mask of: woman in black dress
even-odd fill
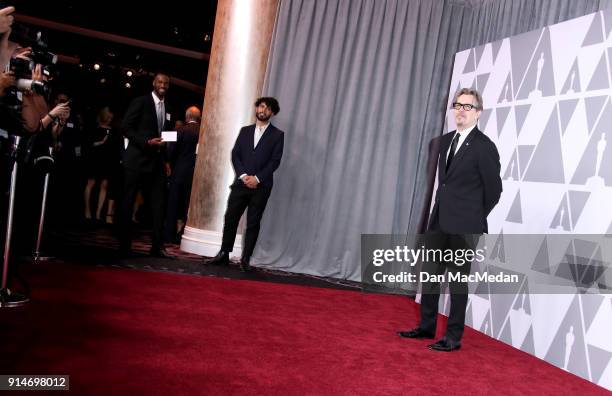
[[[91,201],[91,193],[97,182],[100,183],[95,220],[102,220],[101,213],[107,197],[108,183],[116,164],[117,158],[117,151],[115,148],[116,134],[111,125],[114,115],[107,106],[100,110],[98,115],[96,128],[93,130],[89,138],[88,157],[88,178],[84,193],[85,205],[85,220],[92,220]],[[108,214],[114,208],[109,208]],[[106,221],[111,222],[112,218]]]

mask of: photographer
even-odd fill
[[[80,120],[74,107],[74,103],[70,96],[59,88],[53,99],[54,110],[58,108],[63,109],[68,105],[68,111],[60,114],[50,127],[53,152],[53,157],[55,161],[49,188],[48,225],[47,230],[57,230],[77,224],[81,220],[82,194],[84,182],[83,145],[84,145]],[[42,120],[43,125],[46,120]],[[54,113],[53,109],[50,113]]]
[[[6,193],[10,179],[10,175],[7,171],[10,165],[9,149],[10,143],[8,133],[8,129],[17,125],[19,122],[11,122],[13,119],[10,109],[3,105],[3,99],[9,88],[15,86],[15,79],[12,73],[4,71],[13,53],[14,45],[7,40],[11,32],[11,26],[13,22],[13,17],[11,14],[15,11],[14,7],[0,5],[0,128],[3,132],[0,136],[0,211],[0,226],[4,227],[6,198]],[[4,232],[2,228],[0,231],[0,242],[2,242],[2,246],[0,250],[3,250],[4,242]]]
[[[53,141],[54,131],[56,136],[61,132],[59,125],[69,116],[70,110],[69,105],[65,103],[59,104],[50,110],[45,97],[49,90],[43,71],[43,67],[55,62],[56,56],[46,51],[46,45],[37,34],[35,39],[30,37],[25,28],[12,25],[12,7],[0,8],[0,29],[6,29],[0,38],[0,62],[1,70],[8,70],[0,75],[0,87],[2,95],[0,99],[0,126],[7,136],[21,136],[20,148],[16,157],[19,164],[15,202],[15,220],[13,234],[14,245],[10,256],[31,253],[35,241],[39,212],[33,208],[39,208],[45,172],[49,169],[49,161],[35,165],[36,159],[42,156],[49,156]],[[2,181],[2,192],[8,191],[8,182],[10,178],[12,155],[8,149],[8,144],[3,144],[2,162],[8,164],[0,170]],[[3,206],[0,217],[5,217],[6,211]],[[8,41],[12,32],[14,42]],[[31,45],[26,47],[19,43]],[[39,166],[44,163],[43,169]]]
[[[33,91],[27,90],[23,92],[22,116],[25,123],[25,127],[26,131],[31,133],[44,131],[55,123],[57,125],[64,123],[70,114],[70,105],[66,102],[57,104],[50,112],[48,109],[48,105],[43,95]],[[44,78],[41,65],[37,64],[32,72],[32,81],[44,82]],[[27,53],[19,56],[27,56]]]

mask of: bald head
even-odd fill
[[[185,120],[186,122],[193,121],[200,122],[201,120],[201,113],[198,107],[194,106],[188,108],[185,114]]]

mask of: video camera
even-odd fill
[[[42,32],[37,32],[33,38],[26,27],[14,24],[11,36],[14,41],[18,43],[23,47],[30,47],[31,51],[27,56],[28,59],[18,58],[19,57],[12,58],[9,64],[9,69],[14,75],[16,79],[16,88],[20,91],[31,91],[41,95],[48,96],[49,92],[48,84],[44,81],[35,81],[31,79],[32,72],[37,64],[42,65],[43,75],[48,78],[52,77],[52,66],[56,64],[58,58],[56,54],[48,51],[48,45],[42,38]]]
[[[31,79],[31,73],[35,66],[35,62],[20,58],[12,58],[9,64],[9,69],[14,75],[16,79],[16,89],[20,91],[31,91],[38,94],[46,96],[48,95],[49,91],[48,85],[43,81],[36,81]]]

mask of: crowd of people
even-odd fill
[[[134,222],[153,227],[152,255],[166,257],[164,243],[177,243],[185,225],[201,117],[200,109],[194,105],[183,111],[173,108],[164,98],[170,84],[170,75],[160,72],[153,75],[153,91],[135,99],[127,109],[115,108],[111,102],[94,109],[89,103],[77,103],[75,98],[46,72],[45,65],[32,55],[33,49],[19,42],[13,42],[11,35],[14,7],[0,8],[0,150],[1,222],[3,238],[5,233],[7,201],[15,154],[12,147],[15,135],[20,137],[17,161],[19,168],[15,217],[16,249],[32,253],[38,224],[44,177],[48,172],[49,180],[45,229],[51,232],[69,227],[94,227],[116,224],[123,253],[129,253],[130,231]],[[163,131],[177,131],[176,142],[164,142],[159,135]],[[30,65],[26,76],[20,65],[20,60]],[[38,161],[50,157],[53,161]]]

